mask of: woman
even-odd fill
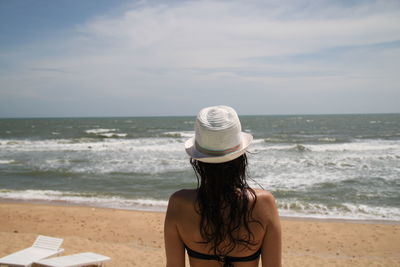
[[[164,227],[167,267],[180,267],[185,266],[185,249],[188,254],[191,267],[205,266],[210,267],[257,267],[261,255],[262,267],[281,267],[281,231],[279,217],[274,197],[266,191],[250,188],[246,181],[246,174],[247,160],[245,152],[253,138],[250,134],[241,131],[241,126],[238,116],[232,108],[225,106],[215,106],[202,109],[198,114],[195,125],[195,136],[185,143],[185,148],[190,157],[190,161],[198,179],[198,188],[194,190],[181,190],[173,194],[170,198]]]

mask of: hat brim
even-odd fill
[[[185,142],[185,149],[188,155],[192,158],[203,162],[210,163],[221,163],[230,161],[240,156],[245,153],[248,147],[252,141],[253,140],[253,136],[249,133],[241,132],[242,138],[242,144],[241,149],[231,153],[221,156],[214,156],[207,154],[205,154],[197,150],[195,144],[195,137],[190,138],[190,139]]]

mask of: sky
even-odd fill
[[[181,1],[75,0],[0,0],[0,117],[59,117],[195,115],[202,107],[214,105],[230,105],[243,115],[264,114],[400,113],[400,1],[314,0]]]

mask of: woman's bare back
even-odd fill
[[[270,258],[273,263],[275,258],[269,254],[276,253],[280,253],[280,231],[279,218],[277,214],[274,197],[271,194],[263,190],[255,190],[257,198],[256,204],[253,211],[252,216],[257,222],[249,222],[249,228],[253,235],[252,246],[246,247],[243,245],[237,245],[234,250],[229,253],[228,256],[239,257],[247,257],[262,249],[262,257],[264,263]],[[195,251],[203,254],[212,255],[212,251],[210,245],[199,243],[204,241],[200,233],[200,216],[196,211],[195,205],[196,201],[196,190],[180,190],[171,196],[166,221],[166,231],[168,231],[168,225],[174,224],[176,231],[177,239],[180,239],[183,247],[186,246]],[[189,257],[191,267],[199,267],[203,266],[212,267],[221,267],[222,263],[212,260],[205,260]],[[271,242],[267,242],[269,238],[268,233],[272,234],[278,226],[279,244],[275,244],[279,251],[272,251],[275,249],[265,247]],[[259,259],[245,262],[235,262],[234,267],[257,267]],[[254,204],[254,198],[249,198],[249,208]],[[239,229],[239,236],[246,233],[244,229]],[[166,239],[166,247],[168,250],[168,239]],[[280,260],[278,265],[267,265],[270,266],[280,266]]]

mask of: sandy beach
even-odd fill
[[[163,235],[163,224],[165,213],[135,211],[73,206],[61,206],[42,204],[10,203],[0,203],[0,257],[31,245],[38,234],[64,238],[64,242],[62,246],[65,250],[63,255],[91,251],[109,256],[113,259],[105,266],[165,266]],[[282,218],[283,232],[283,260],[284,266],[400,266],[400,225],[375,222],[363,222],[327,221],[303,219],[294,219]]]

